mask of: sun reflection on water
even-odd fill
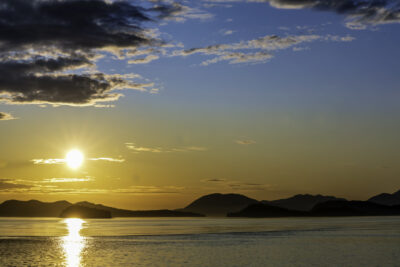
[[[82,219],[74,218],[70,218],[64,220],[68,230],[68,235],[63,238],[63,244],[62,244],[64,251],[66,259],[66,263],[65,263],[67,267],[79,267],[81,259],[81,253],[85,245],[85,238],[80,235],[80,231],[84,222]]]

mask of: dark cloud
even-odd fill
[[[15,119],[11,114],[3,112],[0,112],[0,121],[3,120],[11,120]],[[1,163],[0,166],[1,168]]]
[[[134,83],[125,77],[116,75],[108,75],[94,71],[96,60],[106,52],[118,54],[125,49],[134,49],[144,46],[153,46],[162,45],[161,41],[151,36],[142,24],[153,20],[152,16],[157,17],[167,16],[171,10],[167,8],[156,10],[135,5],[129,1],[81,0],[1,0],[0,5],[0,100],[13,104],[36,103],[44,103],[60,105],[93,105],[100,101],[114,101],[121,95],[112,91],[126,88],[144,90],[152,84],[142,84]]]
[[[349,15],[353,25],[358,24],[380,24],[400,22],[400,2],[397,0],[334,0],[270,0],[271,5],[280,8],[304,8],[308,7],[319,10],[329,11],[333,11],[337,13]]]
[[[160,0],[151,1],[158,4],[151,9],[154,11],[159,12],[158,18],[166,20],[173,20],[179,22],[183,22],[189,19],[196,19],[205,20],[213,18],[213,14],[201,9],[193,7],[190,7],[181,3],[169,1],[169,3],[165,5],[166,1]]]
[[[391,23],[400,23],[400,0],[206,0],[209,2],[236,2],[240,1],[247,2],[266,2],[276,8],[292,9],[311,8],[316,10],[337,12],[335,13],[347,15],[349,20],[347,24],[348,27],[363,28],[367,25],[375,25]]]
[[[0,191],[14,189],[18,189],[27,188],[31,187],[31,186],[23,184],[16,183],[11,180],[5,179],[0,179]]]
[[[150,20],[143,8],[135,6],[130,3],[121,1],[110,3],[99,0],[63,0],[59,1],[51,0],[3,0],[0,6],[0,40],[1,44],[0,49],[4,51],[46,46],[52,46],[67,50],[103,48],[108,46],[127,47],[141,45],[151,41],[144,36],[140,27],[141,22]]]
[[[215,178],[217,179],[212,179],[202,180],[205,182],[218,182],[216,183],[221,182],[226,182],[226,180],[224,179],[219,179]]]

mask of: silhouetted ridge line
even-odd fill
[[[336,200],[346,200],[342,198],[337,198],[333,196],[314,195],[306,194],[299,194],[292,197],[284,199],[281,199],[269,201],[266,200],[260,201],[264,204],[285,208],[291,210],[305,211],[309,211],[316,205],[327,201]]]
[[[400,206],[390,206],[382,205],[366,201],[333,200],[317,204],[311,211],[299,211],[289,210],[284,208],[276,207],[266,204],[252,204],[238,212],[226,214],[229,217],[242,217],[257,218],[280,217],[323,217],[346,216],[389,216],[400,215]]]
[[[169,210],[144,210],[136,211],[119,209],[98,204],[94,204],[89,202],[79,202],[74,205],[72,203],[65,201],[60,201],[49,203],[36,200],[23,201],[15,200],[8,200],[0,204],[0,217],[72,217],[68,212],[68,216],[63,213],[68,207],[75,207],[71,210],[79,211],[78,210],[82,211],[82,215],[76,217],[91,218],[99,218],[108,217],[105,212],[109,213],[113,217],[200,217],[205,216],[197,213]],[[90,211],[89,208],[103,212],[95,215],[95,211]]]
[[[60,217],[65,218],[112,218],[111,212],[109,211],[92,208],[87,207],[75,204],[68,207],[61,212]]]
[[[400,190],[392,194],[387,193],[383,193],[370,198],[368,201],[380,204],[392,206],[395,205],[400,205]]]
[[[43,202],[36,200],[23,201],[15,200],[8,200],[0,204],[0,216],[5,217],[58,217],[64,209],[72,205],[72,204],[66,201],[48,202]]]
[[[255,217],[322,216],[375,216],[400,215],[400,190],[392,194],[380,194],[371,198],[367,201],[348,201],[342,198],[338,198],[331,196],[299,194],[289,198],[269,201],[264,200],[260,202],[256,200],[240,194],[223,194],[217,193],[205,195],[195,200],[183,209],[170,210],[166,209],[156,210],[128,210],[111,207],[100,204],[96,204],[84,201],[73,204],[67,201],[47,202],[43,202],[36,200],[23,201],[15,200],[8,200],[0,204],[0,217],[57,217],[61,216],[62,212],[71,206],[79,206],[74,208],[84,207],[101,211],[105,211],[113,217],[201,217],[205,216]],[[87,210],[89,215],[91,211]],[[86,210],[82,208],[81,211]]]
[[[311,216],[375,216],[396,215],[400,215],[400,206],[388,206],[375,203],[367,201],[328,201],[323,203],[317,204],[311,211]]]
[[[234,212],[238,211],[248,206],[248,205],[258,203],[258,201],[243,195],[237,194],[225,194],[216,193],[212,194],[206,195],[197,199],[180,211],[186,211],[204,214],[208,216],[226,216],[227,213]]]

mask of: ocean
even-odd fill
[[[131,218],[95,219],[22,218],[0,218],[0,266],[66,266],[70,267],[85,266],[241,266],[400,266],[400,216],[398,217],[346,217],[324,218],[284,218],[262,219],[208,218]]]

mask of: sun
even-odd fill
[[[75,169],[79,168],[82,164],[84,160],[84,156],[81,151],[80,151],[76,149],[72,149],[74,150],[70,150],[66,155],[66,157],[65,159],[67,164],[70,168]]]

